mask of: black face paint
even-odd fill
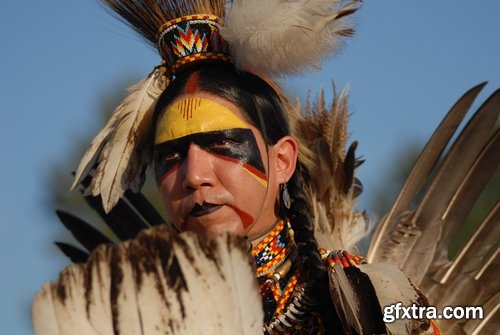
[[[164,175],[170,172],[185,160],[190,145],[194,144],[213,154],[230,161],[238,162],[251,172],[261,179],[268,180],[257,143],[251,129],[245,129],[235,128],[226,130],[198,133],[189,135],[173,140],[154,145],[155,172],[158,183]]]

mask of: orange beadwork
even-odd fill
[[[360,264],[366,263],[366,259],[364,257],[356,255],[355,256],[351,255],[346,251],[332,251],[322,248],[319,249],[323,261],[325,261],[329,266],[333,266],[334,264],[338,264],[345,268],[352,266],[354,267]]]
[[[273,270],[285,260],[289,254],[291,250],[287,242],[287,231],[284,227],[284,222],[280,221],[276,226],[256,247],[251,250],[251,254],[254,258],[256,266],[256,275],[259,277],[267,274]]]
[[[297,273],[292,276],[287,284],[283,293],[283,294],[276,288],[280,285],[279,284],[273,285],[272,289],[275,299],[278,303],[277,309],[276,310],[275,315],[277,315],[281,314],[288,303],[291,296],[298,282],[298,273]]]
[[[251,256],[255,257],[256,256],[264,250],[269,243],[277,237],[279,233],[283,230],[284,226],[284,222],[282,219],[273,229],[270,233],[268,233],[266,237],[255,247],[251,250]]]

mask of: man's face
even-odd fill
[[[258,235],[270,228],[277,220],[274,207],[278,189],[272,173],[268,173],[268,166],[273,166],[273,147],[269,148],[269,157],[263,139],[259,131],[245,120],[239,108],[233,104],[217,96],[202,92],[181,96],[170,104],[159,117],[156,129],[155,140],[156,171],[163,201],[174,224],[180,231],[193,231],[209,239],[224,232],[250,237]]]

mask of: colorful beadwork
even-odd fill
[[[159,31],[157,39],[157,46],[167,66],[173,74],[177,73],[180,69],[193,62],[206,61],[217,61],[232,62],[227,42],[220,36],[220,18],[213,15],[191,15],[172,20],[162,25]]]
[[[281,289],[279,289],[279,284],[273,285],[272,288],[273,294],[278,304],[275,314],[278,315],[282,313],[288,302],[298,282],[298,275],[296,272],[291,278],[288,282],[283,293]]]
[[[254,258],[254,261],[257,267],[256,272],[258,277],[265,275],[282,263],[290,253],[291,249],[288,245],[288,233],[286,229],[284,229],[284,222],[280,221],[276,226],[256,247],[252,249],[251,254]]]
[[[256,271],[260,286],[260,291],[263,300],[266,322],[264,328],[264,334],[272,334],[276,333],[304,335],[319,334],[324,333],[321,321],[318,316],[310,312],[315,302],[305,297],[305,285],[300,280],[300,272],[296,266],[295,251],[296,247],[293,238],[293,231],[281,220],[251,252],[257,267]]]

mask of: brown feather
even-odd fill
[[[351,147],[349,158],[346,162],[346,156],[348,105],[348,95],[346,89],[339,94],[333,88],[333,101],[329,109],[326,105],[323,91],[321,90],[315,102],[311,104],[309,96],[305,107],[305,113],[303,117],[297,109],[288,110],[290,117],[292,133],[300,142],[300,149],[299,159],[304,167],[303,173],[307,182],[306,190],[311,203],[316,238],[322,246],[333,249],[355,250],[355,244],[368,232],[363,215],[355,210],[354,205],[359,188],[354,186],[354,171],[358,164],[354,152],[355,145]]]
[[[422,231],[422,235],[412,249],[406,251],[407,259],[403,267],[403,271],[418,284],[422,279],[431,263],[443,230],[443,217],[445,211],[457,190],[463,182],[465,177],[477,158],[478,154],[487,143],[500,113],[500,90],[496,90],[472,117],[453,145],[419,205],[416,210],[413,220]]]
[[[468,171],[461,184],[452,198],[443,215],[444,225],[443,235],[437,246],[437,253],[429,270],[430,272],[434,272],[444,264],[448,259],[448,247],[459,232],[459,228],[463,225],[470,212],[473,208],[480,194],[484,190],[491,178],[497,170],[500,163],[500,133],[499,129],[491,138],[489,142],[481,152],[469,171]],[[465,246],[461,253],[468,252],[468,259],[475,257],[467,251]],[[487,235],[477,238],[484,244]],[[467,244],[470,245],[475,242],[472,237]],[[491,227],[495,227],[492,222]],[[500,221],[497,217],[496,222]]]
[[[409,210],[411,204],[423,186],[434,165],[435,165],[446,145],[469,109],[475,99],[486,83],[483,83],[473,88],[464,94],[457,102],[443,120],[430,139],[425,147],[391,208],[378,225],[374,233],[367,257],[370,262],[378,261],[386,261],[393,262],[397,260],[385,256],[381,249],[382,245],[387,238],[387,236],[397,223],[398,217],[405,211]]]

